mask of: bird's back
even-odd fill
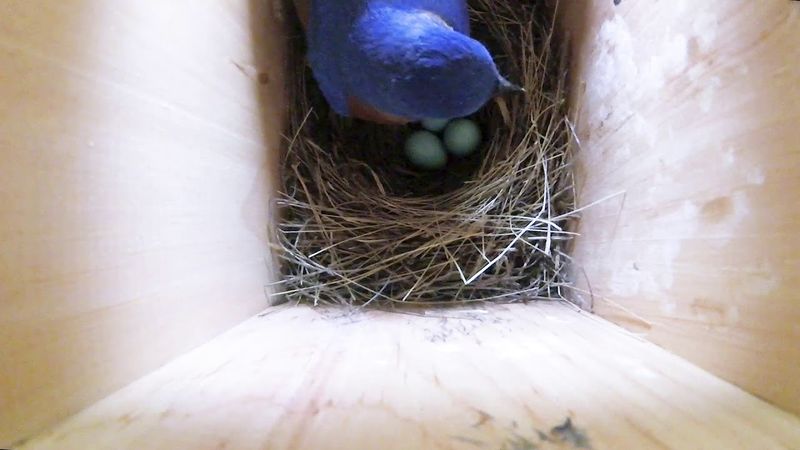
[[[371,3],[388,4],[395,7],[427,10],[442,17],[448,24],[461,33],[469,34],[469,18],[467,5],[465,0],[375,0]],[[325,2],[317,0],[295,0],[294,3],[303,27],[307,27],[313,3],[324,10],[330,8],[331,10],[348,9],[357,11],[364,8],[368,4],[368,0],[343,0],[339,2]]]
[[[378,111],[365,111],[361,101],[351,96],[348,90],[349,81],[352,77],[344,63],[353,57],[345,48],[350,45],[349,37],[355,23],[365,12],[368,8],[394,8],[400,10],[429,12],[438,16],[457,32],[469,35],[469,16],[466,0],[296,0],[300,3],[297,9],[302,14],[307,11],[308,16],[305,21],[309,47],[309,59],[315,72],[315,76],[329,103],[337,113],[344,115],[356,115],[369,120],[395,122],[394,117],[387,120],[376,120]],[[350,61],[347,66],[353,66]]]
[[[469,15],[466,0],[376,0],[375,3],[379,3],[386,4],[401,9],[416,9],[428,11],[441,17],[447,23],[457,31],[464,34],[469,35]]]

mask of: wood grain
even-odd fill
[[[301,307],[275,308],[118,392],[47,433],[25,444],[18,450],[113,450],[312,449],[316,450],[503,449],[573,449],[583,442],[586,449],[800,449],[800,420],[764,402],[649,343],[636,338],[606,322],[562,304],[535,303],[530,305],[498,306],[487,309],[427,311],[425,316],[376,312],[362,313]],[[570,416],[576,433],[552,432]]]
[[[265,3],[240,0],[224,2],[132,2],[24,0],[0,3],[0,322],[0,447],[65,417],[240,322],[266,306],[264,290],[272,272],[266,252],[266,231],[281,117],[282,81],[281,39]]]
[[[565,3],[564,24],[572,39],[572,99],[579,138],[578,177],[581,203],[585,205],[610,196],[617,196],[585,212],[575,250],[574,277],[580,285],[575,297],[599,313],[759,396],[795,412],[800,412],[800,219],[800,73],[800,3],[781,0],[712,0],[701,2],[624,2],[598,1]]]

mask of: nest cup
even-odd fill
[[[276,294],[290,301],[320,304],[380,305],[513,301],[560,298],[568,282],[564,268],[574,209],[573,179],[569,163],[570,125],[567,119],[564,58],[554,41],[554,11],[541,2],[479,0],[470,2],[473,36],[488,46],[503,73],[526,88],[525,94],[495,99],[474,117],[485,135],[480,150],[468,158],[451,162],[443,172],[417,172],[403,157],[403,141],[414,127],[388,127],[337,117],[326,104],[306,63],[301,32],[292,41],[290,90],[292,106],[283,165],[277,252],[282,260],[282,278]]]

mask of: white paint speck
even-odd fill
[[[722,85],[721,80],[717,77],[713,77],[708,81],[706,85],[701,92],[699,98],[700,106],[703,112],[707,113],[711,111],[713,105],[714,99],[716,93]]]
[[[747,194],[741,190],[732,194],[731,196],[733,207],[732,219],[736,224],[743,222],[751,216],[751,205]]]
[[[760,186],[764,184],[766,180],[766,176],[762,168],[757,167],[753,167],[748,170],[746,177],[747,181],[750,185]]]
[[[612,272],[609,288],[614,297],[629,298],[643,292],[651,296],[655,296],[666,314],[671,314],[677,306],[669,303],[671,298],[670,291],[673,287],[675,280],[674,269],[683,249],[685,242],[682,238],[694,236],[698,229],[700,208],[691,201],[686,201],[677,209],[665,210],[651,220],[650,230],[668,230],[670,239],[659,240],[659,246],[642,247],[641,252],[637,257],[655,262],[660,269],[656,271],[643,270],[639,271],[635,270],[632,263]],[[647,236],[660,237],[661,233],[654,235],[647,232]],[[614,259],[614,254],[608,255],[609,259]]]
[[[650,148],[655,148],[658,141],[658,129],[648,121],[640,114],[634,114],[632,121],[636,134],[642,137]]]
[[[660,40],[660,44],[651,50],[649,58],[645,64],[637,81],[640,91],[654,91],[662,88],[668,78],[676,75],[686,67],[688,59],[688,40],[686,36],[682,34],[678,34],[673,36],[667,34]]]
[[[688,78],[692,83],[696,83],[702,76],[705,72],[704,66],[700,65],[695,65],[688,70],[687,75]]]
[[[747,296],[758,297],[765,297],[769,296],[779,288],[781,284],[781,278],[775,274],[765,273],[749,277],[745,285],[745,293]]]
[[[710,50],[718,34],[719,25],[717,17],[714,13],[704,11],[695,14],[694,19],[692,22],[692,29],[702,52],[706,52]]]
[[[725,318],[727,325],[735,325],[739,322],[740,318],[740,311],[738,306],[733,305],[726,308],[725,313]]]
[[[604,22],[599,31],[597,39],[600,53],[595,64],[598,77],[593,77],[594,87],[600,97],[607,97],[620,86],[631,81],[639,74],[634,61],[634,47],[631,32],[622,16],[617,14],[611,19]]]
[[[671,299],[669,300],[663,301],[659,303],[661,313],[668,316],[674,316],[677,311],[677,302]]]
[[[739,75],[744,76],[748,75],[750,71],[748,66],[744,64],[739,64],[737,72],[738,70]]]
[[[723,151],[723,160],[726,166],[729,166],[734,165],[737,159],[736,156],[736,151],[734,148],[730,147]]]

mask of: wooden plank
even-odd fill
[[[136,2],[19,0],[0,3],[0,297],[0,447],[67,416],[251,316],[267,304],[263,290],[272,272],[267,257],[266,231],[282,113],[281,35],[264,3],[239,0],[224,2]]]
[[[319,450],[530,449],[578,448],[550,432],[569,416],[585,447],[596,449],[800,449],[800,420],[711,375],[677,357],[602,320],[562,304],[536,303],[528,305],[494,306],[486,309],[427,311],[425,316],[371,311],[366,312],[286,307],[274,308],[101,401],[65,423],[21,446],[19,450],[107,449],[112,450],[312,449]]]
[[[800,97],[800,3],[781,0],[712,0],[701,2],[613,2],[596,0],[588,2],[566,2],[565,28],[572,31],[572,95],[581,147],[578,158],[578,176],[581,204],[621,194],[585,212],[574,252],[574,277],[579,284],[576,299],[593,304],[595,311],[757,395],[794,412],[800,412],[800,226]]]

